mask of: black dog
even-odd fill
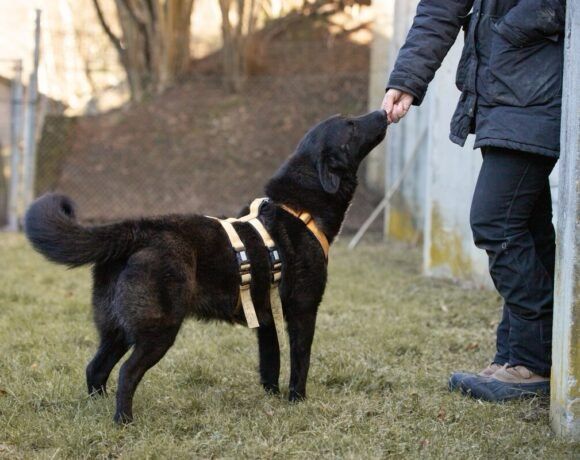
[[[93,263],[94,288],[93,293],[94,319],[100,336],[100,345],[86,372],[89,394],[104,393],[110,372],[132,345],[133,351],[120,370],[115,419],[118,423],[132,421],[132,401],[137,386],[145,373],[161,359],[172,345],[186,316],[245,324],[244,312],[238,305],[240,275],[231,244],[218,221],[199,215],[176,215],[87,227],[77,224],[73,201],[61,195],[48,194],[33,202],[25,218],[26,235],[36,250],[52,261],[74,267]],[[304,223],[281,207],[285,205],[296,210],[308,211],[330,242],[337,236],[357,185],[356,173],[361,161],[386,136],[387,118],[382,110],[357,118],[333,117],[322,122],[308,132],[295,151],[266,186],[266,193],[270,200],[262,207],[260,218],[279,248],[283,266],[280,291],[290,344],[291,372],[288,397],[292,401],[304,398],[317,310],[325,289],[327,273],[326,261],[320,244]],[[252,264],[252,280],[251,291],[260,325],[257,329],[261,383],[267,391],[277,393],[279,389],[280,358],[278,341],[269,302],[270,267],[267,250],[253,228],[248,223],[236,223],[235,227],[244,242]]]

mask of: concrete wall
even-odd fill
[[[480,152],[472,150],[474,140],[471,136],[463,149],[452,143],[448,138],[451,119],[460,94],[454,85],[456,68],[460,57],[463,44],[463,37],[462,33],[452,48],[430,87],[429,108],[429,126],[427,158],[425,221],[424,254],[424,270],[429,276],[448,277],[473,283],[479,286],[490,286],[486,254],[474,246],[469,221],[469,211],[474,188],[482,161]]]
[[[413,162],[407,177],[403,181],[399,190],[393,197],[389,211],[385,216],[385,236],[412,243],[421,243],[424,233],[426,184],[429,116],[430,92],[421,106],[412,108],[407,116],[399,124],[390,126],[387,137],[386,166],[385,183],[388,190],[397,180],[408,162],[413,158]],[[388,72],[393,68],[399,50],[404,43],[408,32],[411,27],[418,0],[399,1],[395,3],[394,24]]]
[[[469,226],[469,208],[481,161],[480,152],[472,151],[472,138],[463,149],[448,141],[449,124],[459,93],[454,86],[454,76],[462,44],[460,36],[431,85],[424,102],[420,108],[414,107],[402,122],[389,128],[386,150],[386,188],[396,180],[408,159],[415,155],[414,163],[398,194],[394,198],[386,220],[386,234],[393,238],[409,241],[419,241],[422,234],[425,274],[448,277],[484,286],[491,286],[485,254],[474,247]],[[580,135],[580,4],[568,1],[568,12],[565,53],[566,61],[563,94],[562,152],[560,161],[551,178],[552,191],[557,233],[557,252],[551,404],[551,423],[556,433],[580,439]],[[403,43],[413,18],[417,0],[398,0],[395,7],[392,44],[385,76],[392,67],[397,51]],[[373,67],[373,74],[382,75],[379,67]],[[366,178],[372,178],[378,171],[370,171]],[[383,60],[375,65],[385,65]]]
[[[556,277],[554,315],[553,363],[551,389],[551,423],[556,433],[573,437],[580,441],[580,157],[580,81],[578,77],[580,73],[580,5],[576,2],[568,2],[563,95],[563,112],[561,142],[562,148],[560,164],[559,205],[557,234]]]
[[[461,35],[435,77],[421,106],[412,108],[408,115],[398,124],[390,127],[387,138],[385,183],[387,188],[397,180],[408,161],[413,161],[412,167],[392,200],[389,212],[385,217],[385,234],[391,238],[417,244],[423,244],[424,255],[423,259],[424,271],[427,275],[452,278],[470,282],[480,286],[490,286],[485,254],[473,246],[469,224],[469,207],[481,161],[480,153],[472,150],[473,142],[472,138],[463,149],[451,143],[448,138],[450,120],[460,93],[454,86],[456,68],[463,43]],[[399,48],[403,45],[415,14],[417,0],[408,0],[395,3],[394,23],[388,72],[394,64]]]
[[[387,80],[387,71],[389,67],[393,30],[393,25],[395,6],[395,0],[373,1],[371,7],[373,14],[373,41],[371,45],[371,56],[369,82],[369,111],[377,110],[380,106],[385,93],[385,88]],[[372,189],[379,192],[384,191],[385,175],[385,151],[386,145],[384,141],[370,154],[364,164],[364,181]]]
[[[412,243],[423,244],[423,262],[425,274],[432,276],[448,277],[480,286],[491,287],[486,255],[473,245],[469,219],[470,204],[481,163],[481,153],[473,150],[473,137],[469,138],[463,149],[448,141],[450,121],[460,94],[455,85],[455,74],[463,43],[462,33],[450,51],[432,83],[421,107],[413,107],[405,119],[389,128],[385,146],[371,158],[366,173],[367,183],[375,184],[384,176],[386,189],[398,179],[407,161],[414,156],[412,168],[392,200],[389,212],[385,217],[385,234],[392,238]],[[371,73],[371,104],[375,107],[384,93],[384,85],[414,18],[417,0],[397,0],[392,13],[392,35],[388,60],[374,58]],[[379,37],[375,42],[372,56],[384,56],[384,37]],[[557,211],[558,168],[551,177],[555,211]],[[382,152],[387,161],[381,162],[379,157]],[[391,14],[384,4],[383,14]]]

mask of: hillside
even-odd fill
[[[240,94],[227,94],[222,87],[217,69],[218,54],[193,64],[190,74],[183,81],[166,92],[143,103],[101,115],[79,118],[61,145],[67,145],[67,157],[58,167],[55,189],[70,195],[78,202],[83,220],[97,221],[172,212],[234,215],[245,202],[263,194],[263,184],[292,151],[299,140],[312,124],[336,113],[358,114],[367,111],[369,46],[351,41],[348,34],[332,34],[324,21],[305,19],[303,23],[280,35],[260,53],[252,76]],[[361,189],[346,227],[357,225],[369,212],[376,199]],[[39,174],[49,175],[46,167]]]

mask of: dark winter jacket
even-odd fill
[[[462,94],[452,121],[450,139],[462,147],[469,133],[476,133],[475,147],[497,146],[557,157],[559,153],[565,12],[566,0],[420,0],[412,27],[400,52],[387,86],[413,94],[415,106],[421,104],[429,84],[462,27],[465,31],[465,44],[456,77],[456,85]]]

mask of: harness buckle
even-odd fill
[[[240,284],[240,289],[244,290],[250,288],[251,279],[251,275],[248,271],[247,273],[240,273],[240,279],[241,277]]]
[[[238,250],[235,252],[236,256],[236,259],[238,263],[240,270],[241,273],[245,273],[249,272],[250,268],[250,261],[246,252],[245,249],[241,249],[243,250]]]
[[[281,272],[282,264],[278,249],[275,247],[271,247],[273,248],[268,248],[271,267],[271,284],[278,284],[280,280],[281,276]]]

